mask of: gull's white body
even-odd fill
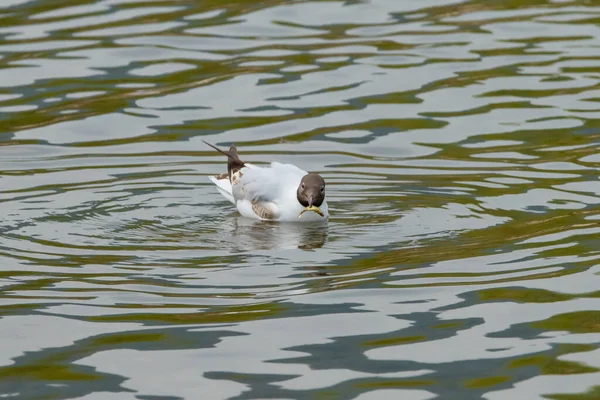
[[[323,212],[324,218],[312,211],[307,211],[299,219],[298,217],[305,208],[297,201],[297,190],[303,177],[307,172],[291,164],[285,164],[274,162],[268,167],[260,167],[246,163],[238,172],[233,174],[230,183],[229,177],[219,178],[212,176],[208,177],[215,184],[222,195],[236,206],[241,215],[245,217],[260,220],[265,220],[305,222],[327,221],[329,217],[327,202],[323,202],[319,208]],[[256,207],[262,210],[268,211],[269,217],[265,218],[255,212]]]

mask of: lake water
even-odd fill
[[[592,0],[478,0],[260,1],[2,0],[0,20],[0,397],[19,399],[105,399],[128,400],[222,399],[589,400],[600,397],[600,150],[600,6]],[[254,222],[242,218],[206,177],[226,171],[225,158],[206,146],[202,139],[225,148],[235,141],[243,160],[255,163],[290,162],[325,176],[332,218],[326,227]]]

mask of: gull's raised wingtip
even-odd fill
[[[213,145],[204,140],[201,140],[206,144],[220,153],[228,157],[228,164],[227,162],[228,170],[228,175],[231,180],[232,173],[235,173],[245,166],[245,164],[238,156],[236,147],[233,143],[230,147],[229,151],[224,151]]]

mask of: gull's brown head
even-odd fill
[[[319,208],[325,199],[325,181],[320,175],[313,173],[309,173],[302,178],[297,190],[297,198],[300,204],[305,207],[310,208],[314,206]]]

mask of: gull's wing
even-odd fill
[[[268,168],[256,167],[242,169],[239,179],[232,184],[233,195],[236,200],[242,199],[246,199],[253,203],[278,203],[278,200],[289,198],[291,194],[295,195],[298,186],[302,178],[307,172],[291,164],[285,164],[274,162]]]

